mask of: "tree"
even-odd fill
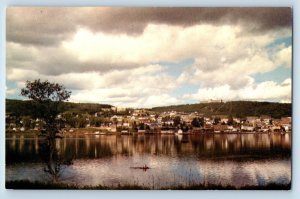
[[[141,130],[145,130],[145,124],[144,123],[140,123],[139,126],[140,131]]]
[[[214,126],[215,125],[220,123],[219,122],[221,121],[221,118],[219,117],[215,117],[213,121]]]
[[[181,123],[181,119],[180,116],[176,116],[173,120],[175,128],[176,127]]]
[[[44,128],[42,133],[45,134],[47,139],[45,141],[42,148],[44,148],[43,152],[47,153],[41,153],[43,158],[46,162],[47,166],[44,170],[52,176],[53,181],[57,181],[59,174],[61,166],[61,159],[58,155],[58,152],[56,148],[56,141],[55,139],[61,128],[64,126],[62,118],[57,117],[62,110],[63,106],[62,102],[68,100],[71,94],[71,92],[67,90],[61,85],[57,83],[51,83],[47,81],[42,81],[39,79],[32,81],[26,81],[26,85],[21,91],[21,95],[26,97],[32,100],[32,106],[33,112],[36,118],[40,120],[44,121]]]
[[[227,124],[230,125],[234,125],[235,124],[235,120],[234,122],[233,118],[231,114],[228,118]]]
[[[26,86],[21,91],[21,95],[26,97],[32,100],[32,103],[34,111],[34,116],[45,121],[45,129],[44,133],[50,138],[54,138],[59,131],[61,126],[60,127],[61,122],[57,117],[61,111],[63,107],[62,106],[62,102],[68,100],[71,94],[71,92],[67,90],[61,85],[57,83],[51,83],[47,81],[42,82],[40,79],[32,81],[26,81]]]
[[[22,119],[22,123],[24,128],[26,129],[30,129],[31,127],[31,118],[28,116],[23,116]]]
[[[201,125],[199,119],[200,118],[193,118],[192,122],[191,123],[193,127],[200,127]]]
[[[137,127],[136,121],[135,120],[132,124],[132,130],[135,132],[137,132],[138,128]]]

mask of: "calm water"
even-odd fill
[[[230,185],[238,187],[246,185],[262,185],[272,182],[280,184],[288,184],[291,180],[291,133],[283,134],[262,134],[192,135],[109,135],[75,135],[55,140],[61,157],[68,160],[73,159],[73,164],[64,168],[61,173],[60,181],[67,183],[72,183],[80,185],[104,185],[115,186],[124,184],[141,185],[156,189],[181,185],[186,186],[203,183]],[[6,180],[18,180],[22,179],[44,181],[51,180],[44,172],[44,164],[40,157],[40,144],[43,140],[37,137],[29,138],[14,135],[6,137]],[[145,170],[129,168],[146,165],[151,169]]]

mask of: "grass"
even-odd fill
[[[6,189],[42,189],[46,190],[53,189],[64,189],[75,190],[79,189],[92,190],[148,190],[152,188],[135,185],[127,185],[107,186],[102,185],[90,186],[81,186],[73,184],[57,183],[46,183],[37,181],[33,182],[26,180],[22,180],[18,181],[6,181]],[[165,187],[160,190],[291,190],[291,183],[282,185],[274,183],[271,183],[263,186],[246,186],[238,188],[229,185],[225,186],[220,184],[214,185],[216,184],[200,184],[188,186],[183,186]]]

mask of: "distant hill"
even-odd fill
[[[170,111],[189,112],[193,112],[198,111],[196,112],[202,113],[206,116],[217,115],[231,115],[237,117],[256,116],[265,115],[269,115],[275,118],[280,118],[284,116],[292,116],[292,103],[279,103],[267,102],[245,101],[233,101],[231,102],[205,103],[195,104],[191,104],[179,105],[159,107],[155,107],[150,110],[160,112]]]
[[[80,103],[64,102],[65,106],[64,105],[65,111],[68,111],[76,113],[86,113],[93,114],[100,111],[102,107],[103,108],[110,108],[113,106],[105,104],[85,103]],[[10,99],[6,99],[6,113],[9,113],[16,116],[31,115],[32,115],[32,111],[30,107],[32,107],[30,105],[31,101],[26,101]]]
[[[272,116],[274,118],[280,118],[284,116],[292,116],[292,107],[291,103],[279,103],[265,102],[243,101],[233,101],[231,102],[210,103],[190,104],[180,105],[159,107],[155,107],[147,110],[158,112],[172,111],[187,112],[196,112],[202,113],[206,116],[217,115],[231,115],[237,117],[268,115]],[[98,112],[103,108],[110,108],[113,106],[106,104],[84,103],[79,103],[65,102],[65,111],[68,111],[76,113],[84,113],[95,114],[93,113]],[[30,107],[30,101],[14,100],[10,99],[6,99],[6,112],[16,116],[32,115],[32,111]]]

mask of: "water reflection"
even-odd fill
[[[55,143],[58,157],[65,160],[74,160],[74,164],[65,169],[61,179],[63,182],[87,185],[94,185],[103,184],[107,185],[130,184],[137,184],[157,188],[182,185],[187,186],[194,183],[221,184],[237,186],[250,185],[262,185],[270,182],[283,183],[289,183],[291,178],[291,134],[272,133],[274,134],[214,134],[196,135],[117,135],[69,135],[62,139],[56,139]],[[42,176],[43,172],[42,168],[41,149],[41,144],[44,140],[37,137],[28,138],[23,136],[11,135],[6,138],[6,179],[11,180],[22,179],[45,180]],[[151,168],[145,171],[129,168],[142,166],[145,164]]]
[[[286,157],[290,156],[291,143],[290,138],[291,134],[286,134],[282,135],[278,133],[276,134],[232,134],[224,135],[220,134],[196,135],[180,135],[181,137],[174,135],[124,135],[120,136],[110,135],[99,135],[95,136],[91,135],[71,135],[61,139],[56,139],[55,145],[59,154],[69,159],[84,159],[110,157],[114,155],[123,155],[132,156],[138,154],[144,154],[165,155],[173,157],[190,156],[199,158],[216,157],[235,157],[251,155],[256,157],[263,156],[285,155]],[[36,155],[39,150],[39,142],[41,139],[37,137],[29,138],[13,135],[6,140],[6,148],[7,154],[6,159],[7,163],[30,161],[39,161],[40,157]]]

